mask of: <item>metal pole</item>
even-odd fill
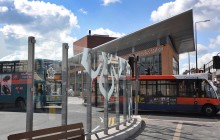
[[[106,53],[105,56],[106,58],[104,60],[105,62],[104,63],[105,65],[103,69],[104,71],[104,80],[105,78],[104,82],[106,83],[104,83],[106,98],[104,98],[104,127],[105,131],[104,129],[104,134],[108,135],[108,92],[107,94],[108,90],[108,59],[107,61],[108,57]]]
[[[128,104],[128,123],[130,123],[131,117],[131,96],[132,98],[131,93],[131,85],[132,87],[131,82],[129,78],[127,78],[126,79],[128,83],[127,87],[128,85],[128,98],[127,96]],[[126,76],[127,77],[127,73]]]
[[[29,82],[30,80],[30,84],[28,81],[27,93],[27,101],[26,106],[27,104],[26,108],[27,110],[26,117],[26,131],[29,132],[27,131],[32,131],[33,129],[33,102],[34,104],[33,100],[34,86],[34,65],[35,49],[35,45],[36,41],[34,37],[28,37],[28,69],[27,67],[28,80]]]
[[[189,76],[191,71],[190,68],[190,52],[188,52],[188,56],[189,66]]]
[[[116,102],[115,100],[116,106],[116,130],[119,130],[120,118],[119,109],[120,111],[119,106],[120,108],[119,103],[119,77],[120,79],[119,74],[120,67],[119,62],[119,57],[118,59],[118,70],[116,76],[117,76],[116,81]]]
[[[197,22],[195,22],[195,39],[196,53],[196,74],[197,72],[198,65],[197,58],[197,33],[196,26]]]
[[[136,80],[136,85],[135,98],[135,115],[138,115],[138,92],[139,88],[138,85],[139,87],[138,82],[138,70],[137,65],[138,61],[137,63],[137,58],[135,58],[135,74],[136,72],[135,76]]]
[[[126,90],[126,62],[124,66],[123,82],[123,112],[124,126],[126,126],[126,122],[124,121],[128,118],[126,117],[127,115],[127,106],[126,93],[127,95]]]
[[[67,81],[68,73],[68,49],[69,47],[67,43],[63,43],[62,46],[62,125],[67,125],[67,101],[68,103],[67,96],[67,91],[68,79]]]
[[[128,88],[127,93],[128,91],[127,95],[128,95],[127,99],[128,103],[128,108],[127,106],[128,110],[128,123],[130,123],[131,117],[131,96],[132,98],[131,93],[131,83],[130,79],[128,79],[126,78],[128,84]],[[126,75],[127,75],[127,74],[126,73]]]
[[[89,50],[87,62],[88,62],[88,72],[86,80],[86,83],[87,87],[86,85],[87,97],[87,133],[90,133],[91,133],[92,129],[92,112],[91,97],[91,83],[92,85],[91,78],[91,59],[92,59],[91,55],[92,55],[90,50]],[[86,137],[87,140],[91,140],[91,136],[92,135],[88,134]]]

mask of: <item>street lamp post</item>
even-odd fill
[[[196,74],[198,69],[197,55],[197,37],[196,24],[198,23],[211,21],[209,20],[202,20],[204,21],[199,21],[195,22],[195,40],[196,54]]]

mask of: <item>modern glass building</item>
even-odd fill
[[[193,10],[189,10],[180,14],[157,23],[134,32],[119,38],[114,38],[106,36],[92,35],[88,35],[80,39],[73,43],[73,49],[75,54],[79,53],[84,47],[91,48],[95,51],[100,51],[110,53],[121,57],[128,60],[129,56],[139,56],[139,61],[138,70],[139,74],[162,75],[175,75],[179,74],[179,54],[195,51],[194,39],[193,16]],[[70,74],[73,76],[79,76],[79,71],[75,71],[75,72]],[[81,76],[79,80],[84,79]]]

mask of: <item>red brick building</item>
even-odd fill
[[[88,48],[92,48],[96,47],[105,43],[113,40],[117,38],[113,37],[110,37],[107,35],[88,35],[74,42],[73,43],[73,47],[74,55],[78,54],[78,53],[82,52],[82,51],[84,47]]]

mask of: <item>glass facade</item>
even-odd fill
[[[174,75],[178,75],[179,74],[178,70],[179,66],[178,68],[178,62],[174,57],[173,59],[173,73]]]
[[[143,57],[140,58],[140,67],[139,74],[142,75],[148,74],[153,75],[158,75],[162,74],[161,63],[161,54],[155,54],[155,55]]]

